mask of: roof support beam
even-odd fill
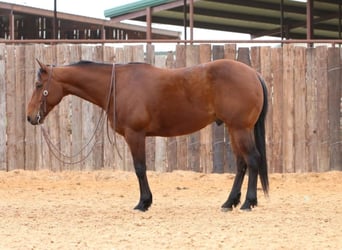
[[[190,20],[190,38],[191,42],[193,40],[193,36],[194,22],[194,5],[193,0],[190,0],[190,5],[189,3],[190,10],[189,8]]]
[[[313,7],[313,0],[307,0],[306,11],[306,19],[307,35],[307,39],[310,40],[313,38],[313,11],[312,13]],[[312,44],[308,44],[309,47],[312,47]]]
[[[146,39],[152,39],[152,14],[151,7],[147,7],[146,10]]]

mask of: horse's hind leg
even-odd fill
[[[258,168],[260,161],[260,155],[256,147],[254,140],[254,136],[253,131],[248,129],[244,129],[234,130],[233,129],[229,131],[231,136],[233,149],[236,155],[237,159],[237,166],[238,168],[232,190],[229,196],[227,201],[223,204],[222,208],[230,209],[238,204],[240,200],[241,188],[246,170],[248,167],[248,186],[247,190],[246,199],[244,203],[240,208],[244,210],[249,210],[253,207],[257,205],[257,184]]]
[[[134,208],[141,211],[145,211],[149,208],[152,203],[152,194],[150,190],[146,173],[146,167],[145,144],[145,135],[131,130],[125,132],[125,138],[130,148],[132,154],[135,171],[139,182],[140,194],[140,199],[138,205]]]
[[[222,206],[222,210],[225,211],[230,211],[240,203],[241,192],[241,188],[244,178],[246,171],[247,165],[246,165],[244,160],[242,157],[238,156],[236,162],[237,160],[237,171],[232,189],[227,200]]]

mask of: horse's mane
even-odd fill
[[[81,61],[74,63],[73,63],[68,66],[85,66],[89,65],[87,66],[94,65],[112,65],[108,63],[105,63],[97,62],[85,60],[81,60]],[[147,64],[143,62],[130,62],[126,64],[120,63],[115,64],[119,66],[121,65],[134,64]]]

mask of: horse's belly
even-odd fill
[[[183,135],[192,133],[201,129],[215,120],[214,116],[210,115],[207,113],[201,113],[191,112],[193,113],[172,116],[172,115],[167,116],[162,118],[164,119],[159,120],[158,124],[153,131],[152,131],[147,135],[156,136],[163,136],[167,137]]]

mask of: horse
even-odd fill
[[[268,105],[266,85],[261,75],[249,66],[234,60],[221,59],[195,66],[173,69],[166,69],[158,68],[146,63],[108,64],[85,61],[63,66],[57,66],[47,65],[37,60],[39,67],[35,88],[27,108],[27,120],[33,125],[41,124],[52,109],[67,95],[74,95],[84,99],[102,108],[107,114],[110,126],[114,131],[123,136],[130,149],[137,178],[139,183],[140,199],[134,209],[142,211],[148,210],[152,203],[152,193],[150,189],[146,172],[145,138],[149,136],[156,136],[169,137],[183,135],[197,131],[214,122],[223,123],[227,126],[237,165],[237,170],[233,185],[227,199],[222,206],[222,211],[230,211],[240,204],[241,189],[246,171],[248,170],[248,183],[245,201],[239,209],[250,211],[257,205],[257,182],[259,174],[264,195],[268,195],[269,187],[265,141],[265,119]]]

